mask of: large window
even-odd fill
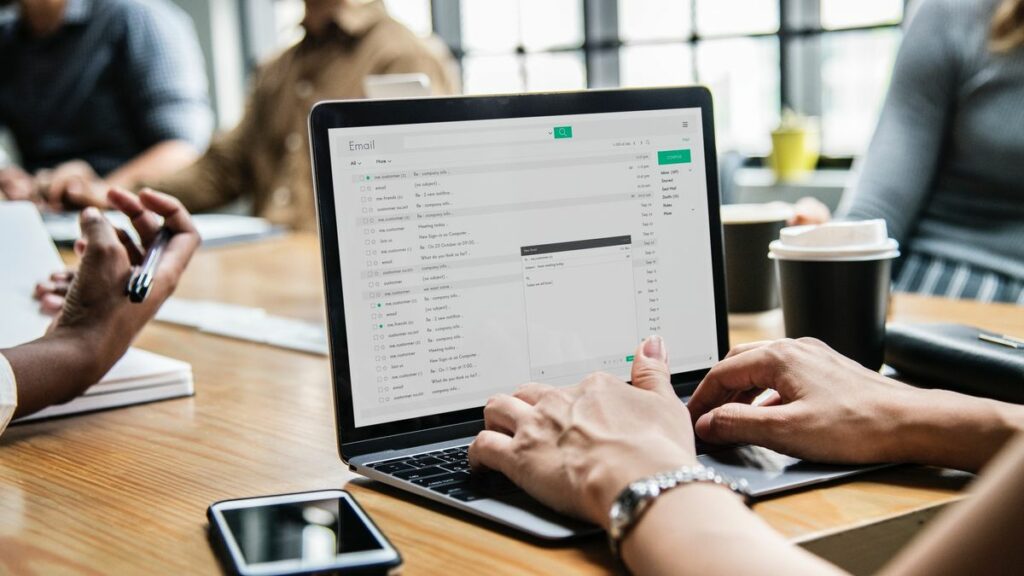
[[[466,93],[491,93],[621,86],[651,86],[701,83],[711,88],[715,97],[719,147],[758,156],[768,153],[771,133],[786,106],[819,119],[825,155],[844,158],[863,152],[876,123],[900,37],[899,25],[905,12],[903,0],[385,0],[392,15],[420,34],[437,34],[448,43],[460,64]],[[302,0],[277,0],[274,4],[280,22],[276,27],[282,42],[294,41]]]

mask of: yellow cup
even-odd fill
[[[772,152],[768,159],[769,164],[775,173],[777,180],[782,181],[788,181],[797,180],[811,172],[815,167],[818,161],[820,153],[820,146],[817,131],[810,128],[781,128],[772,132]]]

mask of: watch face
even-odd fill
[[[623,517],[623,512],[622,507],[618,501],[613,503],[609,515],[610,522],[610,526],[615,527],[617,523],[621,522]]]

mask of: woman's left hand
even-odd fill
[[[609,510],[615,498],[631,482],[643,477],[696,463],[693,433],[689,411],[672,389],[665,345],[661,337],[653,336],[642,342],[636,351],[632,367],[632,386],[606,373],[594,373],[575,386],[559,388],[537,383],[526,384],[512,395],[498,395],[491,398],[484,409],[486,429],[479,434],[468,450],[473,469],[487,468],[499,471],[540,501],[562,512],[607,527]]]

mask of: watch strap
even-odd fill
[[[684,466],[670,471],[657,474],[632,482],[622,491],[613,503],[609,513],[609,525],[608,534],[610,548],[616,557],[620,557],[620,545],[622,540],[656,499],[665,492],[680,486],[696,483],[703,483],[723,486],[742,496],[745,502],[749,502],[750,496],[748,484],[745,479],[735,480],[717,472],[711,467],[699,464],[692,466]]]

